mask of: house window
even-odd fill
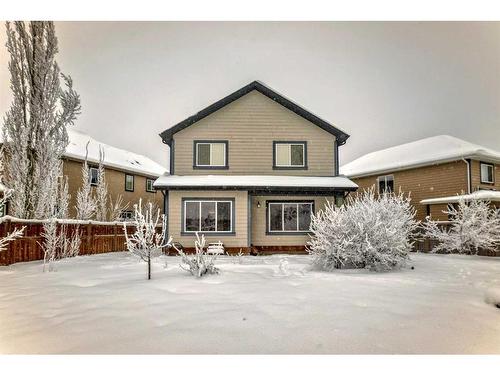
[[[227,168],[228,164],[227,162],[228,150],[228,141],[194,141],[194,168],[201,168],[214,169]]]
[[[494,183],[494,164],[480,163],[480,173],[481,183],[485,183],[492,184]]]
[[[149,192],[155,193],[157,191],[154,188],[153,183],[154,185],[154,180],[152,179],[147,178],[146,181],[146,191]]]
[[[95,186],[98,184],[98,180],[99,172],[98,168],[93,167],[89,167],[89,172],[90,184],[94,186]]]
[[[132,175],[126,174],[125,177],[125,190],[133,192],[134,190],[134,176]]]
[[[277,141],[273,142],[274,152],[274,161],[273,168],[298,168],[302,169],[306,168],[306,142],[288,142]]]
[[[233,214],[234,200],[190,200],[184,200],[184,211],[183,224],[184,232],[188,233],[201,232],[228,233],[233,233]]]
[[[120,216],[120,220],[125,221],[129,221],[133,220],[134,216],[134,215],[133,211],[127,210],[123,211],[121,211]]]
[[[309,232],[311,220],[311,216],[314,211],[314,201],[300,201],[296,202],[282,201],[267,201],[268,234],[279,233],[300,233]]]
[[[394,178],[391,174],[386,176],[379,176],[378,179],[378,193],[381,194],[394,192]]]

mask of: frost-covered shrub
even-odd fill
[[[449,228],[441,226],[437,222],[429,220],[423,223],[426,237],[438,241],[438,245],[433,248],[433,252],[454,252],[468,254],[477,254],[480,249],[497,251],[500,244],[500,209],[490,207],[490,202],[475,200],[468,202],[461,199],[456,207],[450,205],[444,213],[448,214],[450,223]]]
[[[320,269],[330,271],[337,268],[362,268],[367,267],[375,271],[384,271],[398,268],[404,265],[408,258],[408,254],[412,247],[411,236],[417,225],[415,218],[415,210],[410,204],[410,198],[401,194],[386,194],[375,196],[373,188],[358,195],[349,197],[341,207],[337,207],[329,202],[323,210],[319,211],[312,217],[311,226],[312,235],[308,245],[308,251],[313,257],[313,265]]]
[[[215,274],[219,273],[219,270],[214,263],[217,257],[217,254],[208,255],[205,251],[205,238],[202,233],[201,238],[196,231],[195,249],[195,253],[191,255],[187,254],[181,249],[180,249],[173,244],[172,245],[181,257],[181,262],[180,267],[197,277],[201,277],[206,274]]]

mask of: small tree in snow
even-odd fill
[[[148,263],[148,280],[151,279],[151,259],[162,254],[162,248],[168,246],[171,241],[171,237],[166,243],[164,239],[166,232],[166,219],[165,215],[160,215],[160,210],[153,212],[151,203],[147,205],[143,212],[141,199],[138,204],[134,205],[134,219],[135,231],[131,236],[127,232],[127,223],[123,223],[123,229],[125,234],[127,249],[142,260]],[[161,232],[157,232],[157,228],[161,222],[162,227]]]
[[[86,148],[86,154],[84,162],[81,169],[82,177],[82,185],[79,189],[77,193],[76,207],[77,215],[77,219],[82,220],[88,220],[92,218],[95,214],[97,207],[94,199],[92,195],[92,191],[90,171],[88,165],[87,161],[88,155],[88,147],[89,143],[87,143]]]
[[[426,237],[439,241],[438,245],[433,248],[432,252],[453,252],[469,254],[477,254],[480,249],[498,251],[498,246],[500,246],[500,209],[490,208],[490,202],[477,200],[473,200],[468,202],[460,198],[457,207],[449,205],[447,211],[442,211],[450,216],[450,223],[449,228],[440,225],[436,222],[428,219],[423,223]]]
[[[201,277],[206,274],[215,274],[219,273],[218,267],[217,269],[214,264],[217,254],[208,255],[205,251],[205,238],[203,234],[199,236],[198,232],[196,232],[195,249],[195,253],[191,255],[186,254],[183,250],[177,248],[174,243],[173,246],[181,257],[181,263],[180,267],[193,275],[197,277]]]
[[[359,268],[366,267],[376,271],[382,271],[394,269],[403,266],[408,258],[408,254],[412,247],[411,236],[417,225],[415,218],[415,210],[410,204],[410,198],[401,194],[382,194],[376,198],[373,188],[358,195],[349,197],[343,206],[337,207],[329,201],[325,208],[312,216],[311,227],[312,235],[308,245],[308,251],[313,257],[313,264],[320,269],[331,271],[336,268]]]

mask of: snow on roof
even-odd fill
[[[167,187],[182,187],[186,186],[209,187],[231,186],[232,187],[283,187],[328,188],[357,189],[357,185],[345,176],[329,177],[290,176],[262,175],[193,175],[185,176],[164,174],[166,175],[161,176],[155,181],[154,186],[158,188]]]
[[[152,160],[142,155],[114,147],[96,140],[83,132],[72,129],[68,129],[69,143],[66,149],[65,157],[81,160],[85,158],[87,142],[90,142],[88,148],[88,161],[98,163],[99,161],[99,145],[103,148],[105,155],[104,164],[109,167],[128,171],[136,173],[154,176],[159,176],[166,172],[166,169]]]
[[[456,203],[462,199],[466,201],[476,200],[480,200],[496,202],[500,202],[500,191],[484,190],[479,190],[469,194],[458,195],[439,198],[424,199],[419,202],[422,204],[437,204]]]
[[[340,172],[345,175],[351,177],[357,177],[396,170],[428,165],[465,158],[481,159],[487,161],[500,162],[500,152],[471,143],[449,135],[438,135],[374,152],[365,155],[341,167]]]

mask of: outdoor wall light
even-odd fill
[[[260,201],[258,201],[257,204],[257,208],[260,208],[261,206]]]

